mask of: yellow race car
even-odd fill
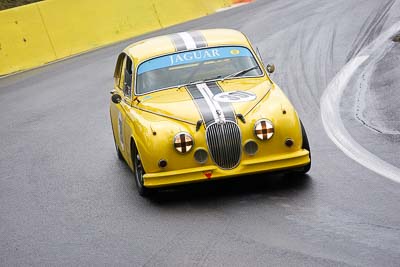
[[[114,75],[114,85],[110,105],[110,115],[116,150],[119,158],[124,159],[133,171],[139,194],[147,195],[153,188],[258,173],[276,171],[306,173],[311,167],[310,149],[305,130],[293,106],[281,90],[266,74],[274,72],[274,65],[269,65],[265,68],[246,37],[240,32],[228,29],[211,29],[177,33],[143,40],[127,47],[118,57]]]

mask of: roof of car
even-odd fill
[[[209,29],[207,30],[199,30],[165,35],[147,39],[134,43],[127,47],[124,51],[136,61],[140,62],[157,56],[173,53],[179,51],[183,51],[192,50],[205,47],[211,47],[227,45],[232,45],[249,46],[249,42],[244,34],[236,30],[228,29]]]

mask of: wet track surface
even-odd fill
[[[376,174],[350,159],[330,141],[324,130],[320,117],[320,97],[330,81],[341,68],[365,46],[399,19],[400,1],[315,1],[260,1],[216,14],[34,70],[0,80],[0,238],[0,265],[125,265],[142,266],[184,265],[235,266],[249,265],[320,266],[398,266],[400,262],[400,185]],[[188,186],[162,192],[153,198],[145,199],[138,196],[132,174],[126,165],[116,158],[108,113],[109,92],[113,84],[112,75],[118,53],[130,42],[150,36],[186,30],[216,27],[236,28],[247,34],[254,45],[258,47],[266,63],[274,62],[278,70],[271,76],[286,93],[296,108],[307,130],[313,155],[313,166],[307,177],[261,175]],[[400,168],[399,136],[373,132],[354,119],[354,90],[350,88],[343,100],[342,116],[347,129],[368,150]],[[395,128],[399,125],[396,97],[383,98],[395,112],[383,115],[386,123]],[[383,61],[391,59],[383,58],[378,65],[381,72],[395,74],[384,78],[396,82],[396,69]],[[372,88],[380,87],[384,81],[376,79]],[[399,55],[395,47],[385,55]]]

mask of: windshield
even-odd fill
[[[239,46],[230,46],[228,47],[216,47],[176,53],[159,57],[145,61],[138,66],[136,84],[136,94],[144,94],[153,91],[165,88],[175,87],[191,83],[214,79],[250,77],[263,75],[261,69],[249,49]]]

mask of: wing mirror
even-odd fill
[[[275,70],[275,65],[273,64],[268,64],[266,67],[268,73],[272,74]]]
[[[120,95],[116,93],[112,95],[111,99],[113,103],[118,104],[120,103],[122,99]]]

